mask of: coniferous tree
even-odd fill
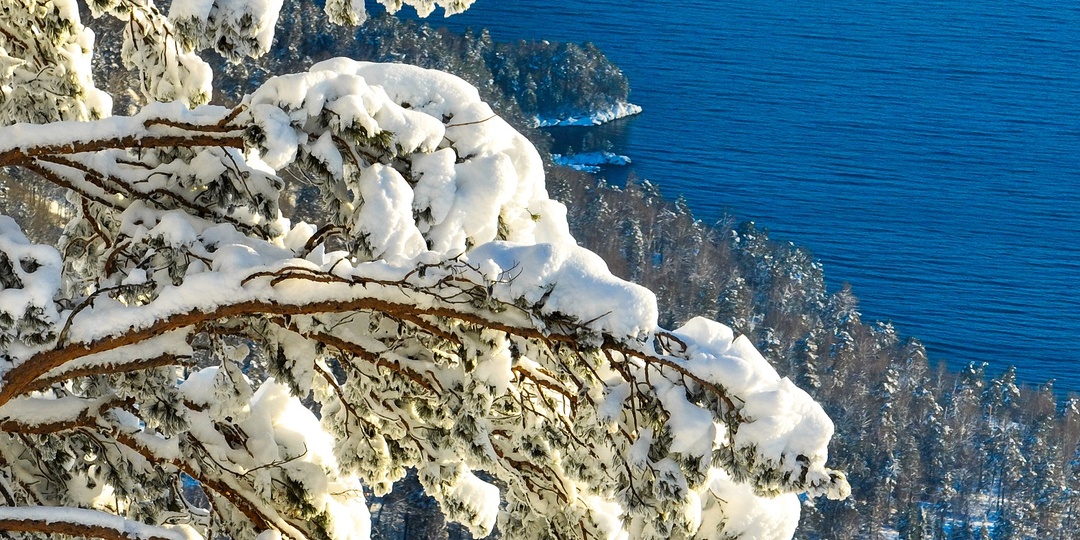
[[[625,218],[620,231],[622,242],[622,248],[621,253],[626,262],[628,267],[627,274],[629,279],[633,281],[640,281],[641,275],[646,258],[644,240],[640,227],[634,219],[630,218]]]
[[[999,377],[992,379],[985,389],[983,395],[983,404],[988,422],[988,427],[985,475],[988,479],[986,483],[980,478],[979,489],[987,483],[996,495],[994,506],[997,512],[1004,516],[1008,514],[1003,511],[1006,502],[1019,487],[1019,483],[1028,466],[1027,457],[1022,449],[1023,438],[1017,416],[1019,404],[1019,390],[1015,383],[1015,368],[1009,368]]]
[[[873,489],[872,520],[882,524],[888,523],[892,517],[893,507],[893,498],[901,478],[905,473],[900,466],[900,459],[898,455],[899,427],[897,423],[895,405],[895,395],[899,390],[899,373],[891,366],[886,369],[883,379],[875,390],[874,400],[879,407],[879,420],[874,427],[877,432],[873,437],[876,450],[871,468],[879,471],[879,477]]]
[[[897,531],[899,535],[900,540],[931,540],[933,537],[932,527],[927,517],[926,512],[922,505],[918,504],[914,504],[909,506],[899,519]]]
[[[819,373],[821,369],[820,365],[821,357],[818,349],[819,337],[812,329],[796,343],[795,360],[794,368],[796,379],[801,387],[805,388],[815,396],[822,384]]]

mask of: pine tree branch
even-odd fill
[[[188,475],[202,486],[216,493],[235,507],[252,523],[256,530],[266,530],[273,528],[282,532],[284,537],[302,540],[306,538],[295,525],[285,522],[284,518],[266,514],[261,510],[262,505],[252,500],[237,487],[232,485],[223,478],[217,478],[209,476],[192,466],[190,462],[166,458],[156,454],[149,446],[141,444],[134,436],[124,433],[116,433],[115,438],[116,442],[134,451],[153,463],[167,464]],[[200,442],[189,435],[185,435],[185,445],[194,448],[204,448]]]
[[[123,211],[126,205],[122,204],[117,201],[104,197],[100,194],[96,193],[91,193],[74,182],[45,166],[37,160],[29,159],[14,162],[10,164],[20,166],[40,176],[46,180],[58,186],[66,189],[70,189],[86,199],[117,211]]]
[[[63,507],[31,506],[29,507],[0,507],[0,531],[33,533],[100,538],[106,540],[182,540],[187,537],[181,532],[148,525],[108,513],[95,510]]]
[[[168,189],[140,190],[131,183],[115,176],[101,174],[91,166],[69,157],[52,155],[17,163],[37,173],[47,180],[60,186],[72,189],[86,198],[102,204],[117,211],[123,211],[130,203],[130,199],[140,199],[158,207],[162,206],[160,200],[167,200],[191,214],[206,219],[229,223],[242,230],[253,232],[254,227],[223,212],[216,212],[211,208],[189,200]],[[82,180],[70,180],[65,178],[55,169],[59,167],[74,169],[82,174]],[[88,184],[101,190],[100,194],[91,192],[82,183]],[[110,195],[116,195],[112,200],[106,199]],[[151,171],[148,177],[158,173]]]
[[[0,407],[0,431],[7,433],[32,434],[41,435],[57,433],[85,427],[93,428],[97,426],[97,419],[111,409],[133,404],[132,400],[113,397],[112,399],[105,398],[97,399],[80,399],[82,407],[77,411],[68,411],[67,418],[55,418],[48,421],[38,422],[28,422],[20,418],[16,411],[6,411]],[[23,398],[34,400],[38,404],[35,409],[46,408],[51,404],[56,404],[57,400],[36,398]],[[17,401],[12,404],[20,403]]]
[[[305,303],[289,303],[276,301],[272,299],[243,301],[219,306],[209,311],[201,311],[194,305],[190,311],[182,312],[154,322],[140,329],[134,329],[117,336],[109,336],[86,343],[70,343],[38,354],[5,374],[0,392],[0,405],[19,395],[39,386],[35,381],[44,374],[73,360],[86,356],[137,344],[154,336],[216,319],[266,314],[295,316],[356,311],[382,312],[394,317],[411,319],[414,324],[422,317],[430,316],[438,318],[453,319],[547,343],[563,343],[578,347],[582,346],[576,336],[498,322],[481,314],[457,308],[435,306],[426,308],[367,297]],[[714,394],[732,409],[737,409],[724,389],[692,373],[672,360],[631,348],[608,335],[604,341],[604,348],[617,351],[624,357],[636,357],[656,366],[666,368],[697,383]],[[329,333],[311,337],[369,359],[373,355]],[[401,372],[422,386],[429,387],[430,383],[417,373]]]
[[[223,478],[216,478],[203,473],[204,468],[193,467],[189,461],[167,458],[157,454],[151,447],[143,444],[132,434],[113,429],[108,435],[99,432],[98,418],[107,410],[125,404],[131,405],[129,400],[107,400],[97,407],[96,414],[91,413],[93,403],[81,410],[76,417],[39,424],[32,424],[12,419],[0,421],[0,431],[8,433],[43,435],[88,428],[98,437],[102,437],[128,448],[152,463],[168,465],[186,474],[233,505],[258,529],[263,530],[273,527],[280,530],[299,540],[305,537],[296,525],[287,523],[284,519],[267,515],[259,510],[260,505],[243,493],[241,488],[232,485]],[[191,448],[204,448],[198,440],[185,433],[186,442],[182,445]],[[59,530],[26,529],[27,532],[53,532],[61,534],[74,534]],[[103,538],[142,538],[122,536],[100,536],[96,534],[78,534],[77,536],[97,536]],[[21,529],[4,529],[4,522],[0,520],[0,530],[24,531]],[[0,507],[0,512],[6,509]]]
[[[48,377],[37,379],[34,386],[26,392],[40,391],[62,382],[77,378],[95,375],[116,374],[168,366],[176,366],[193,365],[193,360],[190,356],[167,354],[161,356],[117,364],[95,365],[86,366],[67,371]]]
[[[299,333],[305,337],[358,357],[376,366],[389,369],[407,378],[417,385],[433,393],[438,393],[435,387],[438,381],[429,381],[421,374],[397,363],[380,358],[380,356],[369,351],[360,345],[326,333]]]
[[[244,148],[243,137],[230,130],[224,134],[168,135],[132,135],[121,137],[91,140],[74,140],[62,143],[31,146],[24,148],[15,148],[0,152],[0,166],[17,165],[25,162],[29,159],[49,156],[99,152],[112,149],[179,147],[219,147]]]

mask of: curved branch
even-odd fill
[[[160,206],[158,199],[166,199],[191,214],[196,216],[225,222],[248,231],[254,230],[253,226],[231,216],[226,212],[215,212],[213,208],[191,201],[168,189],[141,190],[131,183],[115,176],[103,174],[89,166],[66,156],[50,155],[28,160],[15,161],[15,165],[24,167],[40,175],[48,181],[77,192],[85,198],[104,205],[118,211],[125,209],[129,203],[125,199],[140,199]],[[68,180],[56,168],[71,168],[82,175],[82,180]],[[97,188],[102,193],[94,193],[87,186]]]
[[[86,199],[90,200],[103,206],[118,211],[123,211],[126,206],[114,200],[111,200],[99,194],[91,193],[54,171],[45,166],[38,160],[24,158],[8,164],[22,167],[40,176],[46,180],[62,188],[69,189],[77,193]]]
[[[0,531],[40,533],[52,535],[62,534],[77,537],[93,537],[108,540],[183,540],[187,537],[181,532],[148,525],[112,514],[95,510],[64,507],[31,506],[27,507],[0,507]]]
[[[394,362],[386,360],[359,345],[329,334],[321,333],[314,333],[310,334],[300,333],[308,338],[325,344],[338,350],[347,352],[376,366],[389,369],[407,378],[417,385],[433,393],[438,393],[432,382],[427,380],[420,374],[413,370]]]
[[[61,432],[83,427],[91,427],[96,425],[96,419],[104,414],[106,410],[129,403],[130,400],[113,398],[109,399],[82,399],[78,409],[63,411],[65,414],[43,421],[35,422],[20,420],[20,412],[26,412],[0,409],[0,431],[8,433],[33,434],[41,435]],[[27,398],[37,403],[32,407],[37,409],[58,403],[59,400],[35,398]],[[16,401],[7,407],[20,405],[20,401]]]
[[[51,376],[37,379],[32,387],[27,392],[43,390],[55,384],[76,378],[96,375],[121,373],[151,369],[156,367],[193,365],[193,360],[190,356],[166,354],[157,357],[144,359],[122,364],[96,365],[86,366],[67,371]]]
[[[244,148],[244,139],[233,130],[222,135],[212,134],[170,135],[138,135],[90,140],[73,140],[63,143],[31,146],[24,148],[15,148],[0,152],[0,166],[15,165],[23,163],[28,159],[56,155],[65,155],[96,152],[112,149],[172,147],[194,147],[198,146]]]
[[[527,338],[548,342],[578,343],[578,338],[570,334],[549,332],[533,327],[525,327],[499,322],[482,314],[449,307],[419,307],[414,304],[405,304],[367,297],[310,302],[281,302],[271,299],[252,299],[218,306],[214,309],[203,311],[196,305],[190,306],[190,310],[160,319],[149,325],[114,336],[108,336],[89,342],[71,343],[37,354],[5,374],[0,391],[0,405],[39,386],[38,379],[48,372],[68,362],[88,355],[100,353],[139,343],[154,336],[216,319],[265,314],[292,316],[355,311],[373,311],[416,321],[421,316],[432,316],[453,319]],[[626,356],[634,356],[675,371],[681,376],[692,380],[733,406],[724,390],[717,385],[701,378],[673,361],[626,346],[611,336],[605,336],[603,347],[617,351]],[[320,334],[317,338],[335,346],[344,346],[345,350],[355,349],[334,336]]]

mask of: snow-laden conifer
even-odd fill
[[[76,211],[57,246],[31,243],[12,219],[0,216],[0,495],[9,508],[0,513],[0,528],[16,533],[87,531],[106,538],[367,538],[369,528],[363,485],[382,494],[411,467],[446,515],[482,537],[497,529],[508,538],[791,538],[799,514],[798,493],[844,497],[845,476],[825,467],[832,424],[813,399],[776,373],[746,338],[717,323],[698,318],[671,332],[658,327],[653,293],[611,275],[601,258],[577,245],[566,227],[565,207],[547,197],[540,155],[460,79],[427,69],[332,59],[301,73],[272,78],[234,107],[209,106],[211,71],[197,51],[212,46],[232,59],[261,54],[269,45],[278,2],[176,1],[167,12],[143,0],[91,1],[93,14],[125,20],[123,58],[138,74],[149,104],[131,117],[108,117],[108,97],[93,84],[87,60],[92,40],[73,1],[3,2],[4,127],[0,129],[0,165],[24,168],[67,190]],[[326,210],[321,223],[294,222],[278,208],[285,169],[315,185]],[[362,21],[364,7],[356,2],[326,2],[333,20]],[[33,68],[51,97],[37,101],[18,97]],[[469,2],[417,2],[417,11],[465,9]]]

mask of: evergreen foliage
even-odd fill
[[[206,47],[234,62],[269,51],[280,5],[271,2],[175,1],[166,15],[148,0],[95,0],[83,9],[121,21],[119,60],[136,73],[129,116],[108,117],[111,96],[93,85],[91,37],[73,0],[3,1],[4,113],[0,135],[0,162],[66,189],[74,210],[55,245],[29,240],[17,220],[0,215],[0,492],[0,529],[12,535],[75,534],[111,538],[345,539],[369,536],[367,489],[380,497],[410,470],[445,515],[479,537],[497,530],[505,538],[789,538],[797,522],[800,495],[845,498],[849,489],[844,474],[826,467],[832,424],[818,403],[775,371],[746,338],[706,318],[691,319],[672,332],[660,327],[654,293],[618,278],[569,234],[565,207],[546,196],[541,156],[460,78],[415,67],[330,58],[301,73],[269,76],[230,107],[211,105],[213,68],[200,56]],[[663,215],[631,247],[663,252],[635,263],[641,269],[710,263],[669,250],[671,239],[699,227],[677,215]],[[322,208],[317,224],[287,219],[280,205],[285,173],[305,180]],[[367,17],[362,2],[327,1],[324,11],[332,22],[360,23]],[[439,5],[449,14],[469,6],[460,0],[405,0],[423,15]],[[23,84],[38,85],[56,99],[21,100]],[[708,307],[714,295],[690,295],[678,307]],[[658,191],[645,184],[640,198],[658,200]]]

